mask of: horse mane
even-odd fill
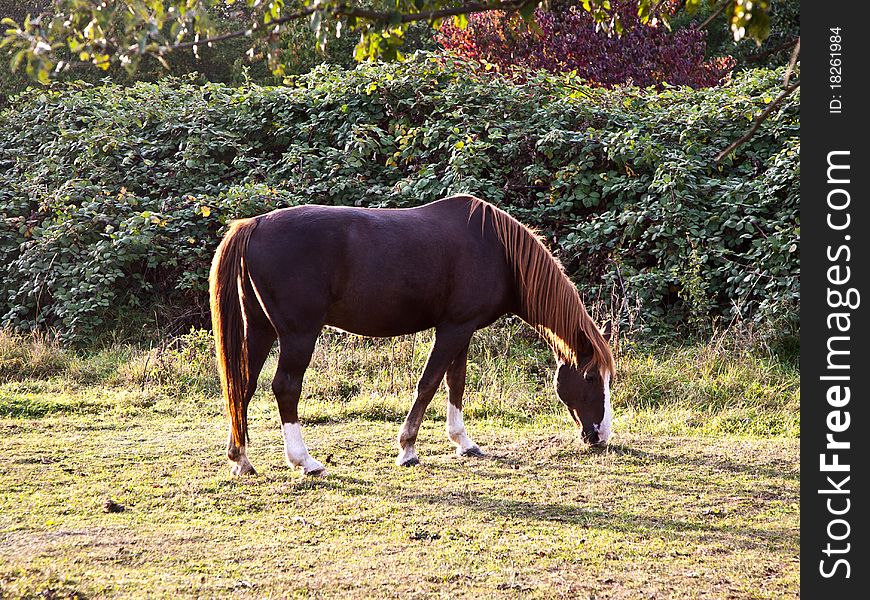
[[[470,205],[469,220],[478,208],[482,211],[482,228],[489,219],[505,251],[505,256],[513,270],[524,320],[543,336],[559,359],[577,368],[586,369],[597,367],[602,376],[615,373],[614,359],[609,345],[585,308],[576,287],[567,276],[561,263],[551,254],[538,234],[494,205],[472,196]],[[586,365],[577,364],[586,345],[591,346],[592,356]]]

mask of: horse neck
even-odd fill
[[[505,252],[505,256],[512,272],[517,295],[517,314],[539,332],[549,344],[558,358],[575,365],[580,356],[588,354],[594,345],[589,337],[594,327],[574,285],[566,276],[559,262],[548,250],[539,236],[498,208],[479,199],[471,198],[469,219],[479,208],[483,224],[488,221]]]
[[[551,348],[558,360],[575,365],[581,355],[587,355],[591,352],[592,344],[581,326],[581,321],[590,319],[574,287],[559,271],[557,275],[559,279],[552,281],[546,290],[527,289],[521,281],[517,281],[519,304],[518,316],[539,332]]]

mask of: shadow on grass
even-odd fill
[[[44,398],[31,398],[24,396],[8,396],[0,398],[0,417],[27,419],[39,419],[49,415],[64,414],[97,414],[108,409],[107,405],[83,400],[77,400],[70,402],[60,402]]]
[[[418,493],[407,496],[410,500],[423,505],[445,505],[515,520],[577,525],[586,529],[599,529],[615,531],[640,538],[659,537],[665,534],[698,534],[709,540],[744,549],[759,547],[760,543],[781,548],[788,546],[797,547],[801,541],[799,531],[785,528],[738,527],[711,523],[693,522],[664,515],[654,515],[625,512],[615,512],[572,505],[524,501],[494,496],[461,493],[443,494]]]
[[[613,455],[634,459],[643,466],[647,464],[656,466],[667,465],[679,468],[688,466],[714,471],[726,471],[739,474],[765,477],[800,482],[800,471],[780,469],[749,461],[742,463],[719,456],[714,457],[702,455],[695,457],[684,454],[675,455],[649,451],[623,444],[610,444],[606,446],[598,446],[584,445],[578,448],[570,445],[559,446],[557,441],[552,444],[547,453],[530,452],[523,455],[515,451],[510,453],[499,451],[487,452],[483,458],[464,458],[459,460],[468,461],[484,461],[494,463],[506,469],[518,470],[528,468],[549,471],[557,471],[571,477],[577,475],[576,459],[588,455],[595,458]],[[513,476],[509,471],[504,473],[486,473],[486,476],[508,477]],[[564,457],[564,461],[559,460],[560,455]]]
[[[341,423],[351,420],[393,423],[401,424],[407,412],[399,408],[382,405],[376,405],[369,407],[352,407],[340,406],[338,411],[333,413],[310,410],[304,415],[304,425],[330,424]]]
[[[780,469],[775,469],[751,462],[741,463],[719,457],[712,458],[705,456],[694,458],[684,455],[676,456],[648,451],[621,444],[613,444],[601,450],[595,449],[593,451],[604,453],[609,453],[636,458],[646,463],[665,464],[680,466],[692,466],[729,471],[742,474],[761,475],[767,477],[785,479],[799,482],[800,476],[799,471],[788,471]]]
[[[337,491],[347,495],[360,496],[372,494],[375,488],[375,483],[367,480],[352,476],[330,472],[327,477],[302,477],[298,472],[287,467],[276,471],[262,471],[254,475],[239,477],[230,477],[207,482],[199,489],[199,493],[233,495],[245,489],[273,490],[277,486],[290,486],[284,490],[291,490],[295,493],[311,490]]]

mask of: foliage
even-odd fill
[[[705,61],[705,32],[687,28],[671,33],[663,26],[644,26],[637,14],[637,0],[622,0],[614,2],[612,11],[619,16],[623,30],[621,36],[612,36],[597,28],[593,15],[574,5],[560,11],[535,11],[536,28],[521,25],[515,15],[502,12],[477,13],[471,16],[464,28],[447,22],[440,29],[436,38],[445,48],[467,58],[485,61],[494,65],[501,71],[522,75],[525,71],[511,68],[542,69],[556,72],[574,71],[582,78],[597,84],[609,85],[626,83],[641,86],[669,84],[705,87],[721,84],[735,63],[728,57]]]
[[[207,322],[206,283],[208,264],[226,221],[300,203],[401,207],[418,205],[455,192],[470,192],[495,203],[541,231],[587,297],[630,307],[648,330],[714,319],[795,320],[798,298],[799,98],[788,98],[747,145],[718,165],[711,160],[775,95],[782,72],[755,70],[720,88],[606,89],[585,87],[575,76],[534,75],[524,84],[485,74],[479,65],[422,54],[405,63],[360,66],[354,72],[323,66],[283,88],[199,86],[178,79],[129,86],[77,84],[64,90],[28,91],[0,115],[0,321],[13,329],[56,328],[64,335],[85,338],[106,329],[150,321],[169,331]]]
[[[116,83],[130,84],[136,81],[154,81],[170,73],[176,76],[196,73],[198,81],[233,83],[253,82],[266,85],[280,83],[282,78],[274,76],[261,54],[245,55],[252,42],[245,38],[234,38],[209,46],[200,46],[195,54],[192,49],[176,50],[162,57],[166,66],[151,56],[145,55],[135,72],[113,63],[107,70],[84,68],[80,65],[51,74],[52,80],[65,81],[77,80],[97,83],[107,78]],[[318,48],[311,36],[308,22],[294,21],[285,25],[280,41],[282,47],[279,58],[285,75],[295,75],[307,72],[318,64],[327,63],[350,67],[355,65],[354,50],[357,41],[348,36],[329,38],[324,48]],[[8,98],[34,84],[24,68],[18,68],[15,73],[6,68],[0,68],[0,109],[7,104]],[[9,16],[20,24],[29,15],[39,15],[51,5],[51,0],[36,0],[20,5],[4,0],[0,0],[0,16]],[[435,49],[437,45],[432,38],[432,30],[422,24],[412,24],[406,33],[403,48],[409,52],[419,49]],[[219,35],[246,26],[245,15],[228,13],[220,8],[212,9],[214,28]],[[58,52],[58,58],[70,64],[73,57],[68,52]]]
[[[308,21],[318,48],[323,48],[330,37],[338,38],[350,32],[360,36],[354,52],[357,60],[384,58],[389,60],[401,58],[401,49],[410,23],[425,22],[437,28],[451,18],[460,28],[467,22],[469,14],[499,10],[518,14],[528,23],[535,25],[535,8],[543,3],[539,0],[498,0],[458,4],[451,0],[409,0],[349,2],[345,0],[141,0],[120,0],[108,3],[101,0],[53,0],[52,9],[37,17],[17,21],[7,17],[2,20],[7,29],[0,46],[10,53],[12,70],[22,66],[30,76],[46,84],[52,74],[76,64],[87,63],[106,71],[115,64],[134,72],[145,55],[164,61],[167,55],[181,48],[192,48],[195,52],[209,40],[223,42],[229,39],[250,40],[250,54],[261,53],[267,57],[272,70],[277,76],[286,74],[284,29],[289,22]],[[672,0],[636,0],[637,10],[629,16],[612,9],[610,0],[582,0],[581,4],[598,26],[609,33],[621,34],[626,17],[646,24],[667,23]],[[768,0],[727,0],[728,23],[735,40],[749,37],[760,41],[769,34]],[[244,26],[232,32],[218,33],[216,13],[237,15],[245,21]],[[691,14],[699,8],[702,0],[689,0],[685,7]]]
[[[712,24],[706,28],[708,35],[707,56],[732,55],[737,61],[737,69],[756,67],[773,67],[787,64],[794,44],[800,35],[800,0],[780,0],[769,5],[770,34],[760,45],[735,42],[733,36],[723,28]],[[680,25],[673,23],[675,29]]]

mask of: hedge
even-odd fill
[[[750,142],[718,166],[713,159],[776,95],[783,71],[751,70],[721,89],[594,89],[572,76],[535,75],[520,85],[449,58],[419,53],[403,64],[366,64],[352,70],[323,66],[283,87],[198,85],[182,78],[125,86],[81,84],[24,93],[0,114],[0,325],[20,330],[52,328],[69,338],[84,339],[133,324],[155,322],[164,329],[207,324],[207,266],[227,220],[303,203],[389,207],[412,207],[455,192],[470,192],[499,205],[542,233],[586,296],[633,307],[648,331],[704,328],[716,320],[796,321],[799,296],[799,95],[794,95],[765,122]]]

